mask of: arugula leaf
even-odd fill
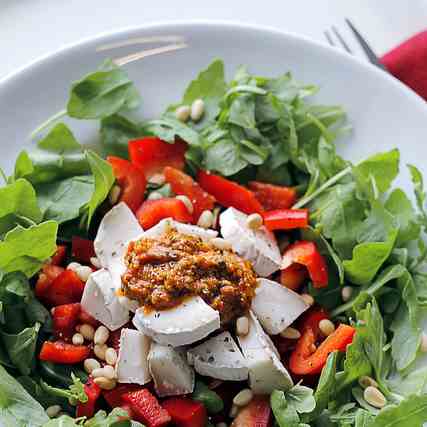
[[[424,207],[424,205],[426,198],[426,194],[424,188],[424,184],[423,177],[420,171],[413,165],[408,164],[409,172],[410,170],[411,177],[414,187],[414,192],[416,199],[417,206],[419,213],[419,220],[425,232],[427,232],[427,213]]]
[[[0,365],[0,422],[3,427],[40,427],[49,421],[49,420],[42,406],[34,399],[30,395],[23,387],[23,386],[7,373],[7,371]]]
[[[143,425],[137,422],[126,419],[128,416],[127,412],[121,408],[114,408],[110,414],[108,414],[104,411],[98,411],[93,418],[85,422],[84,426],[87,427],[144,427]]]
[[[316,402],[313,396],[313,389],[303,386],[297,384],[286,392],[286,398],[290,405],[294,407],[299,414],[312,412],[316,406]]]
[[[49,407],[49,406],[57,404],[62,405],[67,402],[64,399],[48,395],[43,390],[40,386],[37,377],[22,376],[16,378],[19,383],[24,387],[27,392],[45,408]]]
[[[61,154],[82,149],[79,143],[78,143],[70,129],[63,123],[56,124],[44,138],[38,142],[38,147],[41,149],[60,154]]]
[[[77,427],[81,426],[81,424],[77,424],[76,420],[73,418],[67,415],[61,415],[60,417],[51,419],[45,424],[44,423],[43,427]]]
[[[375,418],[375,416],[366,410],[360,409],[356,412],[355,421],[355,427],[368,427],[372,426],[372,424]]]
[[[62,397],[62,398],[74,400],[84,403],[88,402],[88,397],[84,390],[84,386],[79,378],[72,373],[71,376],[73,383],[69,387],[69,389],[64,389],[51,386],[42,380],[40,380],[40,385],[44,392],[52,396]]]
[[[67,105],[67,112],[70,117],[81,119],[101,119],[116,113],[122,110],[135,108],[140,104],[140,99],[135,87],[125,71],[117,66],[111,61],[106,61],[99,70],[88,74],[80,80],[73,83],[71,87],[69,99]]]
[[[274,390],[270,397],[270,402],[273,414],[276,421],[279,427],[298,427],[300,419],[296,410],[294,406],[292,405],[286,400],[285,393],[282,391]]]
[[[47,221],[38,225],[32,226],[26,229],[20,226],[16,227],[7,233],[3,241],[0,241],[0,268],[6,272],[21,271],[29,278],[38,271],[44,261],[56,252],[56,239],[58,224],[52,221]]]

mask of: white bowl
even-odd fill
[[[102,45],[140,37],[175,35],[184,37],[190,47],[185,49],[150,57],[126,66],[130,76],[135,82],[143,97],[142,113],[145,118],[154,117],[163,111],[167,105],[180,99],[187,83],[213,59],[218,57],[224,60],[228,77],[232,75],[238,65],[247,64],[250,70],[260,75],[275,76],[290,70],[298,80],[319,85],[321,90],[316,100],[326,104],[340,104],[345,108],[354,130],[351,136],[338,140],[338,151],[347,159],[356,161],[372,153],[397,147],[401,150],[402,164],[411,163],[417,164],[423,172],[427,172],[427,166],[424,161],[426,152],[424,145],[427,137],[427,103],[392,77],[370,65],[339,51],[297,36],[266,28],[229,23],[211,22],[190,22],[186,23],[163,23],[120,31],[83,41],[43,58],[0,81],[0,165],[7,171],[11,171],[16,155],[22,148],[30,146],[29,133],[38,125],[54,113],[64,108],[71,82],[96,69],[103,60],[109,57],[116,57],[153,46],[149,45],[130,46],[109,51],[97,52],[96,48]],[[70,124],[81,142],[86,143],[96,138],[99,123],[73,120]],[[409,189],[406,167],[399,179],[398,183]]]

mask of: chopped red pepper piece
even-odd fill
[[[165,142],[156,137],[144,137],[146,138],[129,141],[129,156],[132,163],[141,168],[147,178],[149,178],[154,175],[163,172],[164,167],[169,166],[182,170],[184,167],[185,162],[184,157],[187,147],[186,143],[178,140],[171,144]]]
[[[49,264],[45,264],[40,273],[37,281],[35,287],[35,294],[40,301],[46,302],[46,298],[48,293],[48,290],[56,278],[66,270],[61,267]]]
[[[307,209],[281,209],[277,210],[269,211],[263,213],[264,224],[267,229],[271,231],[278,230],[287,230],[301,228],[305,228],[308,226],[309,218],[309,213]]]
[[[53,331],[56,338],[61,339],[67,341],[71,339],[75,331],[75,327],[79,320],[79,316],[81,308],[79,303],[68,304],[60,305],[54,308],[53,309],[52,319],[53,321]]]
[[[85,416],[85,417],[90,418],[95,414],[96,405],[98,400],[101,395],[101,388],[95,383],[94,383],[92,378],[89,378],[88,382],[84,386],[84,390],[89,400],[85,403],[79,402],[76,409],[76,416],[77,418]]]
[[[192,216],[185,205],[181,200],[174,198],[164,198],[157,200],[148,200],[143,203],[136,213],[138,220],[144,230],[146,230],[157,224],[161,220],[169,217],[184,223],[192,223]]]
[[[232,423],[230,427],[270,427],[272,422],[272,413],[269,398],[265,396],[255,396],[248,405],[241,409],[237,416]]]
[[[298,241],[287,248],[284,253],[282,260],[281,269],[284,270],[295,263],[302,264],[307,268],[310,278],[312,281],[315,288],[322,288],[328,286],[328,272],[326,262],[323,256],[319,252],[316,246],[313,242],[305,241]]]
[[[289,364],[290,370],[297,375],[311,375],[320,373],[327,360],[329,354],[335,351],[345,351],[348,344],[350,344],[356,331],[353,327],[343,324],[341,324],[333,333],[326,338],[313,353],[312,349],[316,341],[316,334],[309,326],[303,333],[290,357]]]
[[[184,195],[188,197],[192,203],[194,208],[193,217],[194,223],[197,223],[201,213],[205,210],[212,210],[215,203],[215,198],[201,188],[199,184],[188,175],[178,169],[167,166],[164,170],[165,181],[169,183],[173,192],[178,195]]]
[[[297,199],[297,194],[295,189],[290,187],[286,187],[265,183],[255,181],[251,181],[248,185],[249,189],[253,191],[257,199],[262,205],[265,210],[287,209],[294,205]]]
[[[78,345],[78,346],[66,343],[62,341],[57,341],[53,342],[49,341],[45,341],[42,346],[41,351],[39,356],[40,360],[47,361],[55,363],[70,364],[74,364],[79,363],[83,361],[90,356],[90,347],[83,345]]]
[[[292,290],[297,291],[306,279],[308,276],[307,269],[303,265],[295,263],[291,265],[287,268],[281,271],[280,278],[280,283],[284,286]]]
[[[100,326],[100,322],[93,317],[91,315],[81,308],[80,312],[78,316],[79,323],[84,324],[88,324],[96,328],[99,326]]]
[[[207,414],[205,406],[201,403],[188,398],[180,398],[171,398],[163,402],[162,406],[170,415],[174,424],[178,427],[205,427],[207,420]]]
[[[43,300],[49,305],[54,306],[73,303],[80,302],[84,290],[85,284],[77,275],[73,270],[65,270],[58,276],[57,276],[48,288],[43,296]]]
[[[62,245],[58,245],[55,254],[52,256],[49,264],[53,265],[57,265],[57,266],[61,265],[65,258],[66,254],[66,250],[67,250],[66,246]]]
[[[77,261],[89,264],[91,263],[91,258],[96,256],[94,248],[94,242],[90,240],[77,236],[72,236],[72,255]]]
[[[201,169],[198,174],[197,179],[201,187],[215,198],[220,205],[227,207],[232,207],[247,214],[263,212],[263,208],[259,201],[256,198],[253,192],[242,186],[234,182],[220,176],[212,174]]]
[[[112,166],[115,177],[121,189],[120,202],[125,202],[134,213],[141,205],[143,201],[147,182],[144,174],[142,170],[127,160],[112,156],[108,156],[107,160]]]
[[[171,420],[169,413],[160,405],[156,397],[151,394],[147,389],[143,389],[136,391],[130,392],[123,395],[123,401],[131,406],[134,416],[136,420],[147,425],[147,427],[162,427],[168,424]]]
[[[122,406],[124,404],[123,400],[123,396],[128,393],[143,389],[142,385],[132,384],[118,384],[114,389],[110,390],[104,390],[103,395],[105,399],[111,408]]]

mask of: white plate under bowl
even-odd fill
[[[214,58],[223,58],[229,78],[240,64],[247,64],[250,70],[260,75],[275,76],[290,70],[298,80],[319,85],[321,89],[316,101],[328,104],[340,104],[347,110],[350,123],[354,126],[353,134],[338,142],[338,150],[345,158],[356,161],[372,153],[398,147],[402,157],[402,165],[415,162],[426,174],[427,105],[424,101],[393,78],[372,66],[336,50],[293,35],[270,29],[231,23],[209,22],[190,22],[156,24],[107,34],[67,47],[28,66],[0,82],[0,166],[10,172],[17,153],[23,148],[35,143],[29,140],[29,133],[44,120],[64,107],[71,82],[88,72],[95,70],[105,58],[120,56],[155,45],[134,46],[107,51],[97,52],[98,46],[141,37],[176,35],[184,37],[190,47],[182,50],[151,57],[125,66],[130,76],[135,82],[143,97],[142,115],[146,118],[155,117],[170,103],[179,100],[187,83]],[[99,123],[73,120],[70,124],[81,142],[86,143],[96,138]],[[398,182],[409,190],[406,167]]]

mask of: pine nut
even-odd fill
[[[83,324],[82,326],[81,324],[78,330],[83,337],[87,340],[89,341],[93,341],[95,332],[94,328],[91,325],[87,324]]]
[[[216,237],[216,238],[211,239],[211,241],[210,242],[219,249],[222,250],[227,250],[231,249],[231,244],[227,241],[225,239]]]
[[[211,227],[212,227],[214,216],[213,218],[213,214],[210,210],[206,210],[202,212],[198,220],[197,224],[198,226],[203,228],[208,229]]]
[[[107,365],[103,367],[104,372],[104,376],[109,379],[113,379],[116,378],[116,373],[114,368],[112,367],[114,366]]]
[[[420,348],[421,352],[426,353],[427,351],[427,335],[424,333],[422,333],[421,338]]]
[[[257,213],[253,213],[255,214],[250,214],[246,219],[246,223],[247,227],[253,230],[256,230],[260,228],[263,224],[263,219],[261,215]]]
[[[238,405],[237,407],[235,404],[233,404],[230,410],[229,415],[230,418],[235,418],[237,415],[239,411]]]
[[[81,281],[86,282],[89,278],[93,271],[92,270],[89,266],[81,266],[77,268],[76,268],[75,272]]]
[[[191,112],[191,110],[190,106],[186,105],[182,105],[175,110],[175,115],[177,119],[178,120],[182,122],[186,122],[189,120]]]
[[[104,326],[102,325],[98,327],[94,335],[94,344],[97,345],[102,345],[106,343],[109,337],[109,330]]]
[[[72,262],[68,264],[67,269],[72,271],[76,272],[79,267],[81,267],[81,264],[77,262]]]
[[[94,378],[105,377],[104,370],[104,368],[102,367],[94,369],[91,373],[91,376]]]
[[[163,173],[156,173],[152,175],[151,175],[148,181],[153,184],[162,185],[166,182],[165,177]]]
[[[102,267],[100,262],[98,258],[96,257],[91,257],[90,260],[91,263],[95,268],[100,269]]]
[[[204,101],[201,99],[197,99],[192,103],[191,108],[191,112],[190,114],[191,118],[194,122],[198,122],[202,117],[204,113],[205,107]]]
[[[187,196],[183,195],[179,195],[175,198],[182,201],[186,207],[189,213],[192,214],[194,210],[194,209],[193,205],[191,201]]]
[[[111,205],[115,205],[118,201],[120,197],[121,193],[121,187],[118,185],[114,185],[111,189],[109,193],[109,201]]]
[[[115,349],[113,348],[108,348],[106,351],[105,355],[105,359],[108,365],[110,365],[114,366],[116,364],[117,360],[117,354]]]
[[[243,407],[247,405],[253,398],[253,391],[247,388],[242,390],[235,396],[233,400],[233,404],[239,407]]]
[[[352,297],[353,289],[351,286],[347,286],[343,287],[341,292],[342,300],[345,302],[349,301],[351,298]]]
[[[107,390],[111,390],[115,388],[117,383],[116,380],[103,377],[99,377],[94,379],[94,383],[95,383],[102,389]]]
[[[319,328],[322,334],[327,337],[328,336],[332,334],[335,330],[335,326],[332,321],[331,321],[328,319],[322,319],[319,323]]]
[[[84,361],[84,368],[87,373],[90,374],[96,369],[100,368],[101,366],[99,362],[95,359],[93,358],[89,358]]]
[[[94,353],[98,359],[105,361],[105,353],[107,349],[107,345],[105,344],[101,344],[103,345],[95,345],[94,348]]]
[[[307,305],[312,306],[314,303],[314,299],[311,295],[304,293],[306,294],[301,294],[300,296]]]
[[[296,329],[292,327],[288,327],[279,334],[284,338],[296,340],[300,338],[301,337],[301,333]]]
[[[82,345],[84,342],[84,338],[82,334],[81,333],[77,333],[73,335],[72,339],[72,343],[75,345]]]
[[[156,191],[153,191],[148,195],[147,200],[159,200],[163,198],[162,194]]]
[[[363,395],[366,402],[372,406],[373,406],[380,409],[384,407],[385,406],[387,402],[385,397],[381,391],[375,387],[369,386],[364,390],[364,393]]]
[[[54,418],[59,414],[62,409],[60,405],[52,405],[45,409],[46,415],[50,418]]]
[[[245,316],[240,316],[236,321],[236,331],[237,335],[242,336],[246,336],[249,332],[249,319]]]
[[[369,376],[361,376],[358,381],[360,386],[364,389],[365,389],[370,386],[378,388],[378,383],[372,378]]]

